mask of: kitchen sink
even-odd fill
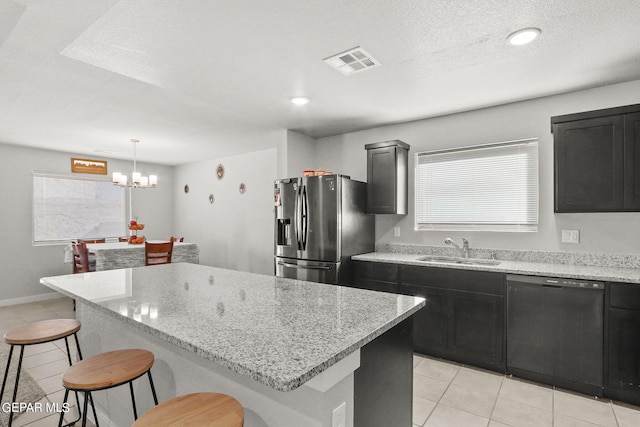
[[[487,259],[468,258],[460,257],[435,256],[430,255],[419,258],[418,257],[418,261],[430,262],[437,263],[460,264],[471,265],[497,265],[501,262],[497,260]]]

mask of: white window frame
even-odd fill
[[[417,153],[415,155],[415,198],[414,217],[416,230],[468,231],[521,232],[538,232],[539,200],[538,138],[530,138],[520,140]],[[513,177],[521,178],[514,182]],[[425,169],[432,165],[431,170]],[[481,180],[481,176],[488,179]]]
[[[116,186],[109,180],[86,177],[80,177],[33,172],[32,177],[32,240],[34,245],[44,245],[66,243],[72,240],[82,238],[115,238],[126,234],[126,194],[124,188]],[[45,202],[36,199],[42,198],[36,192],[37,181],[44,180],[45,184],[48,179],[55,180],[68,180],[78,184],[79,190],[83,187],[82,183],[97,183],[112,191],[108,186],[113,187],[112,198],[108,199],[95,199],[96,203],[89,203],[83,204],[81,198],[69,198],[67,205],[71,208],[65,213],[65,203],[57,203],[54,215],[47,216],[48,212],[45,195]],[[101,224],[98,218],[107,216],[112,226],[103,227],[112,231],[106,235],[92,235],[90,229],[94,229]],[[78,211],[72,208],[82,207],[86,209],[86,222],[78,218]],[[40,221],[45,223],[44,227],[38,227],[35,222]],[[104,212],[110,207],[114,209],[110,212]],[[88,186],[87,190],[95,190]]]

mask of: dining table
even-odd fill
[[[145,244],[130,244],[127,242],[108,242],[104,243],[87,244],[88,251],[95,256],[95,271],[101,271],[145,266]],[[197,244],[188,242],[174,242],[172,257],[172,262],[178,262],[199,263],[199,249]],[[160,241],[149,240],[150,244],[151,243]]]

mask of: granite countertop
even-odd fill
[[[158,266],[132,268],[41,278],[42,284],[173,344],[280,391],[289,391],[295,389],[418,311],[425,303],[422,298],[383,293],[248,273],[186,263],[174,263]]]
[[[584,265],[563,263],[522,261],[518,260],[502,260],[498,258],[499,265],[475,265],[419,261],[425,254],[416,254],[392,252],[374,252],[351,257],[354,260],[403,264],[471,270],[500,272],[504,273],[555,277],[632,283],[640,283],[640,268]]]

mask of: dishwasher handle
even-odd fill
[[[588,290],[604,290],[604,282],[583,279],[557,278],[548,277],[519,275],[507,274],[507,283],[524,283],[541,285],[545,287],[556,288],[561,288],[568,287]]]

